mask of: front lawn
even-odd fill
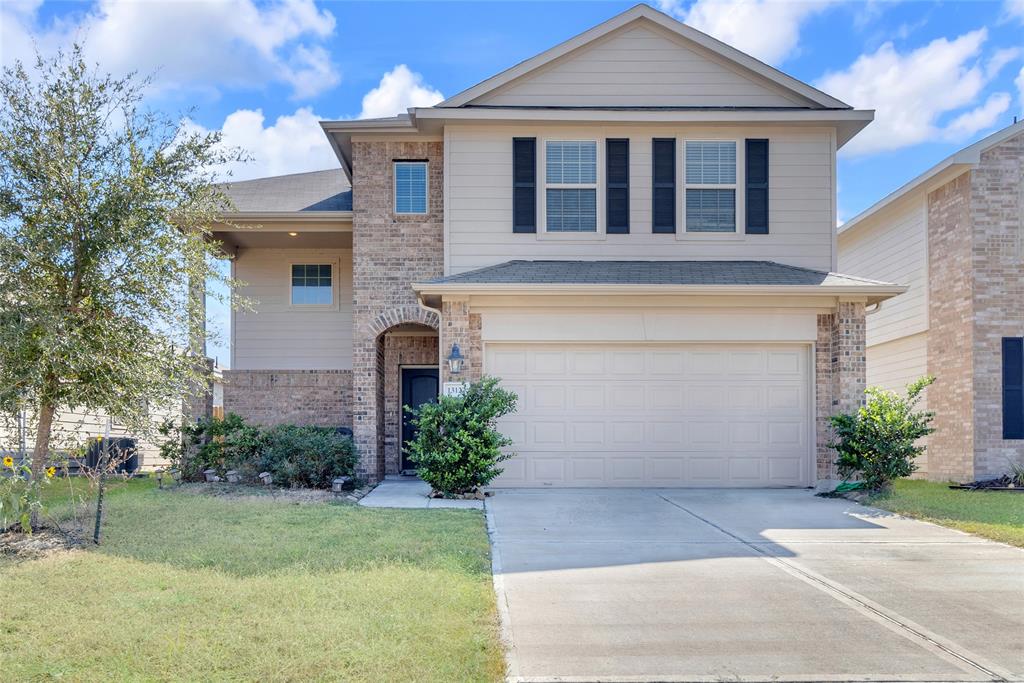
[[[900,480],[895,483],[892,493],[873,496],[866,502],[871,505],[903,515],[933,522],[1006,543],[1024,547],[1024,493],[951,490],[946,484],[917,480]]]
[[[473,510],[374,510],[341,503],[297,504],[256,499],[235,499],[160,490],[150,481],[120,483],[111,497],[103,547],[58,554],[39,560],[0,560],[0,677],[11,681],[61,677],[73,680],[401,680],[476,681],[499,680],[504,674],[490,574],[488,544],[482,514]]]

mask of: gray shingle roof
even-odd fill
[[[350,183],[341,169],[325,170],[226,183],[222,187],[224,193],[234,202],[236,212],[352,211],[352,193]]]
[[[892,284],[857,277],[791,266],[769,261],[531,261],[517,260],[429,281],[428,284],[521,284],[670,285],[858,286],[875,286]]]

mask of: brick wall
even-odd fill
[[[970,184],[969,174],[965,174],[928,194],[928,251],[930,267],[928,301],[929,324],[928,371],[937,380],[928,393],[929,409],[936,413],[935,432],[929,438],[929,477],[939,480],[965,481],[973,478],[973,385],[973,318],[971,252],[971,239],[969,222]]]
[[[983,152],[979,166],[970,173],[970,205],[968,210],[972,226],[973,304],[973,396],[974,478],[994,477],[1007,473],[1009,460],[1024,462],[1024,440],[1002,440],[1002,377],[1001,338],[1024,336],[1024,133]]]
[[[387,380],[383,366],[384,349],[378,337],[387,327],[406,322],[415,322],[437,328],[437,316],[419,308],[410,283],[443,275],[443,143],[439,141],[355,141],[352,148],[353,162],[353,426],[357,446],[361,452],[360,475],[375,481],[385,473],[385,426],[381,416],[386,413],[383,383]],[[430,191],[427,214],[420,216],[396,215],[393,211],[393,161],[397,159],[427,159]]]
[[[351,403],[352,373],[347,370],[224,370],[224,412],[234,412],[253,423],[262,425],[293,424],[337,427],[341,426],[350,427],[352,423]]]
[[[429,365],[436,366],[438,362],[438,340],[436,336],[414,336],[391,334],[385,334],[384,340],[383,383],[383,449],[386,474],[398,473],[401,469],[401,436],[402,414],[400,368],[404,366],[421,365]]]
[[[834,312],[817,316],[817,338],[815,350],[816,434],[816,453],[817,479],[822,480],[834,480],[838,478],[835,462],[836,452],[828,445],[835,438],[829,419],[833,414],[854,412],[863,404],[866,385],[865,307],[863,303],[840,302]]]
[[[459,381],[473,381],[480,378],[483,364],[482,357],[481,318],[480,313],[471,313],[468,299],[445,299],[442,304],[442,322],[440,330],[440,346],[445,356],[449,354],[453,344],[458,344],[465,359],[462,371],[458,377],[451,374],[446,363],[442,367],[442,382]]]

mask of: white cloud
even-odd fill
[[[980,62],[981,49],[987,38],[987,30],[980,29],[965,34],[953,40],[942,38],[906,53],[899,53],[891,43],[884,44],[874,53],[861,55],[847,70],[826,74],[816,85],[821,89],[857,107],[876,110],[875,121],[844,148],[847,154],[864,154],[897,149],[940,137],[958,141],[992,124],[1007,104],[1004,92],[991,97],[984,103],[960,115],[949,125],[939,124],[942,117],[975,104],[990,79]]]
[[[990,79],[995,78],[1006,65],[1018,59],[1022,53],[1022,49],[1015,47],[998,49],[988,61],[985,68],[986,77]]]
[[[229,171],[232,180],[243,180],[252,178],[310,171],[338,167],[338,162],[319,124],[321,118],[308,107],[297,109],[293,114],[280,116],[268,127],[262,110],[240,109],[228,115],[220,129],[225,146],[244,149],[250,159],[248,163],[235,163],[218,171],[226,177]],[[207,129],[193,122],[186,122],[187,129],[206,133]]]
[[[775,0],[697,0],[685,10],[681,0],[658,0],[658,5],[661,10],[678,18],[685,23],[769,64],[779,64],[794,53],[798,47],[800,30],[803,23],[812,16],[828,7],[834,0],[779,1]]]
[[[2,58],[6,65],[17,59],[32,60],[34,41],[44,53],[78,40],[85,42],[89,58],[99,63],[106,72],[123,73],[134,70],[147,75],[156,71],[156,85],[161,88],[216,88],[222,86],[258,88],[273,82],[288,83],[296,97],[306,97],[323,91],[339,83],[339,76],[321,42],[333,35],[337,23],[330,12],[318,9],[312,0],[278,0],[268,5],[249,0],[210,0],[205,2],[100,0],[87,11],[71,20],[57,20],[44,25],[38,16],[39,2],[3,2],[0,17],[4,47]]]
[[[1024,68],[1023,66],[1014,81],[1018,91],[1018,103],[1021,112],[1024,113]]]
[[[1007,93],[999,92],[991,95],[984,104],[957,117],[946,126],[943,130],[944,135],[951,140],[961,140],[969,137],[975,133],[993,126],[1001,115],[1008,110],[1011,102],[1011,96]]]
[[[1003,7],[1004,12],[1008,17],[1016,19],[1024,23],[1024,0],[1004,0]]]
[[[445,99],[440,92],[423,83],[422,75],[411,71],[406,64],[399,64],[390,71],[384,74],[378,86],[367,93],[362,99],[362,110],[358,118],[375,118],[388,117],[403,113],[410,107],[429,107]]]

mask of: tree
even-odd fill
[[[214,168],[239,158],[239,153],[221,146],[219,135],[189,132],[182,123],[143,108],[143,93],[150,82],[133,74],[121,78],[105,75],[85,63],[81,46],[47,60],[38,56],[31,72],[18,62],[0,75],[0,410],[8,416],[27,409],[36,428],[31,467],[34,477],[40,477],[49,455],[54,414],[63,406],[102,411],[139,433],[149,433],[148,410],[180,406],[184,397],[205,389],[205,304],[193,295],[207,280],[233,284],[212,265],[218,255],[207,228],[229,204],[214,182]]]
[[[866,402],[856,413],[835,415],[830,418],[837,439],[829,445],[838,452],[837,466],[844,479],[858,474],[867,488],[874,490],[883,489],[894,479],[908,476],[916,470],[915,459],[926,450],[918,441],[934,431],[931,425],[935,413],[916,409],[924,390],[934,382],[934,377],[926,376],[908,385],[906,398],[894,392],[871,386],[865,392]]]

